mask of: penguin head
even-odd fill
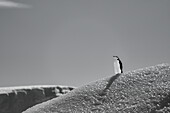
[[[119,60],[119,57],[117,56],[113,56],[114,60]]]

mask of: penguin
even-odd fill
[[[108,84],[107,82],[105,89],[104,87],[104,91],[103,89],[102,92],[98,94],[101,96],[103,96],[107,94],[108,90],[113,82],[114,81],[123,73],[123,66],[121,61],[118,56],[113,56],[113,72],[114,70],[113,74],[115,74],[108,80]]]
[[[113,74],[123,73],[123,66],[121,61],[119,57],[117,56],[113,56],[113,72],[114,70]]]

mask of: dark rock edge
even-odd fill
[[[46,101],[64,94],[68,92],[69,92],[75,88],[73,87],[66,86],[52,85],[40,85],[38,86],[26,86],[14,87],[10,87],[0,88],[0,113],[20,113],[25,110],[35,105]]]

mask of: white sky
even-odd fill
[[[4,0],[0,0],[0,7],[6,8],[4,7],[9,8],[29,8],[30,6],[23,4],[11,1]]]

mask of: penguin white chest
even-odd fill
[[[113,67],[113,74],[116,74],[121,73],[120,64],[118,60],[114,60]]]

